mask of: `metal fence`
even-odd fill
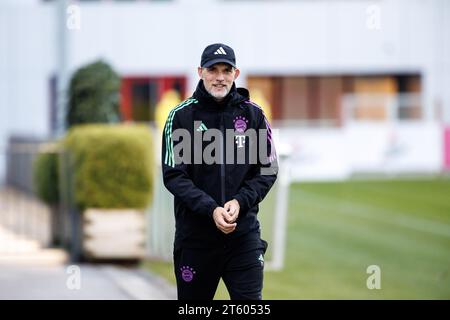
[[[43,203],[35,196],[33,191],[32,172],[34,161],[46,142],[44,140],[30,139],[23,137],[14,137],[10,139],[7,149],[3,151],[2,159],[5,159],[6,169],[5,180],[0,187],[0,256],[4,257],[7,256],[34,252],[42,248],[46,248],[52,246],[52,219],[53,213],[51,208]]]
[[[72,174],[68,168],[68,155],[57,149],[52,141],[33,137],[20,137],[16,136],[10,138],[3,155],[5,162],[5,178],[0,189],[0,256],[37,251],[42,248],[57,247],[68,251],[72,261],[79,261],[81,254],[81,217],[73,202]],[[46,204],[37,197],[33,179],[35,162],[39,155],[44,153],[52,153],[58,156],[59,161],[58,176],[58,187],[60,200],[58,204],[52,205]]]

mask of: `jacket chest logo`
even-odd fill
[[[234,127],[236,132],[240,133],[244,133],[247,128],[247,126],[248,120],[243,116],[238,116],[233,120],[234,124]]]
[[[198,127],[197,127],[196,131],[200,132],[201,131],[206,131],[208,129],[204,123],[202,121]]]
[[[243,116],[238,116],[233,120],[234,124],[235,132],[240,133],[244,133],[247,128],[247,126],[248,120]],[[237,144],[237,148],[243,148],[245,144],[245,135],[241,135],[237,134],[235,137],[235,143]]]

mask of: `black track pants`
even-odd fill
[[[177,283],[178,299],[183,300],[212,300],[215,294],[220,278],[222,278],[227,288],[232,300],[258,300],[262,299],[263,276],[264,262],[263,258],[267,245],[266,241],[262,241],[262,245],[251,248],[241,249],[220,248],[218,249],[201,249],[183,248],[179,249],[174,252],[174,269]]]

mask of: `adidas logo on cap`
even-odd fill
[[[225,63],[230,65],[236,68],[236,60],[234,50],[230,47],[222,43],[216,43],[207,46],[202,53],[200,66],[203,68],[208,68],[215,64],[220,63]]]
[[[220,54],[226,55],[226,53],[224,49],[222,48],[224,47],[221,47],[214,52],[215,55]]]

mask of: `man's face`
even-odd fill
[[[199,77],[203,80],[206,89],[208,93],[212,95],[215,99],[219,101],[223,99],[227,95],[231,88],[235,79],[239,76],[240,71],[236,68],[234,68],[230,65],[223,63],[219,63],[211,66],[207,68],[203,68],[199,67],[198,70]]]

